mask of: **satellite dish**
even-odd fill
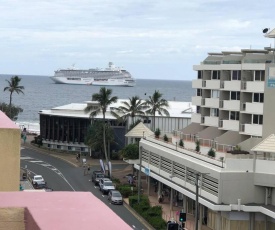
[[[269,28],[265,28],[264,30],[263,28],[263,33],[267,33],[269,30]]]

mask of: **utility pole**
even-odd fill
[[[140,147],[139,152],[139,161],[140,159],[139,166],[138,181],[138,203],[140,203],[141,187],[141,171],[142,155],[142,147]]]

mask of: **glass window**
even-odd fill
[[[202,89],[197,89],[197,96],[202,96]]]
[[[219,115],[219,109],[215,108],[211,108],[210,112],[210,116],[213,116],[218,117]]]
[[[233,70],[232,73],[232,80],[241,80],[241,71],[239,70]]]
[[[213,72],[212,70],[212,79],[220,79],[220,71],[218,71],[214,70]]]
[[[263,115],[253,115],[253,124],[257,124],[262,125],[263,123]]]
[[[201,107],[199,106],[197,106],[196,109],[196,113],[200,113],[200,111]]]
[[[215,98],[219,98],[220,94],[220,91],[218,90],[212,90],[211,94],[213,95],[210,97]]]
[[[231,111],[230,114],[230,120],[239,120],[239,112],[233,111]]]
[[[255,72],[255,76],[254,80],[257,81],[265,81],[265,71],[263,70],[256,70]]]
[[[230,99],[233,100],[240,100],[240,92],[238,91],[231,91],[230,94]]]
[[[202,79],[203,75],[203,72],[202,71],[198,71],[198,79]]]
[[[253,102],[258,102],[263,103],[264,101],[264,94],[262,93],[253,93]]]

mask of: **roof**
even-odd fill
[[[129,225],[124,222],[121,218],[100,200],[91,193],[89,192],[1,192],[0,197],[1,201],[0,208],[7,207],[20,207],[27,208],[34,220],[41,230],[47,229],[64,230],[87,229],[92,229],[103,230],[107,229],[122,230],[128,230],[132,229]]]
[[[128,137],[142,138],[143,136],[146,137],[154,134],[154,132],[153,132],[141,122],[137,125],[126,134],[125,136]]]
[[[39,114],[68,117],[89,118],[89,113],[85,113],[85,109],[89,103],[95,103],[91,101],[87,101],[84,103],[73,103],[53,108],[49,110],[43,110],[39,111]],[[196,106],[193,106],[191,102],[172,101],[168,101],[169,105],[168,111],[170,115],[170,117],[174,117],[191,118],[191,114],[195,111]],[[105,115],[106,119],[117,119],[112,115],[111,115],[110,111],[112,107],[118,107],[123,105],[122,102],[127,101],[129,101],[129,99],[118,99],[116,103],[110,104],[112,105],[108,107]],[[96,116],[96,118],[102,118],[102,114],[101,113]],[[160,116],[156,111],[156,116]],[[183,114],[182,111],[186,111]]]
[[[3,129],[3,128],[6,129],[4,128],[9,129],[19,129],[19,126],[14,123],[6,114],[1,111],[0,112],[0,128]]]
[[[266,34],[265,33],[265,37],[271,38],[275,38],[275,29],[272,30]]]
[[[251,151],[262,152],[275,152],[275,135],[273,134],[272,134],[266,138],[257,145],[251,149]]]

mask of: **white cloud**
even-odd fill
[[[161,73],[150,66],[150,78],[165,78],[173,67],[174,76],[181,79],[183,72],[188,76],[193,76],[192,65],[200,63],[206,56],[208,52],[219,52],[225,50],[239,50],[243,48],[262,48],[274,42],[263,37],[261,29],[274,26],[274,16],[273,11],[275,3],[266,0],[259,2],[228,0],[196,0],[190,1],[174,0],[170,1],[162,0],[59,0],[28,0],[24,1],[18,0],[0,1],[0,49],[5,58],[1,64],[3,73],[31,74],[48,75],[52,74],[55,69],[75,62],[84,67],[91,68],[93,63],[97,66],[104,65],[111,59],[128,69],[133,75],[144,76],[143,71],[150,65],[162,69]],[[22,58],[30,64],[22,68]],[[36,65],[31,64],[35,61]]]

